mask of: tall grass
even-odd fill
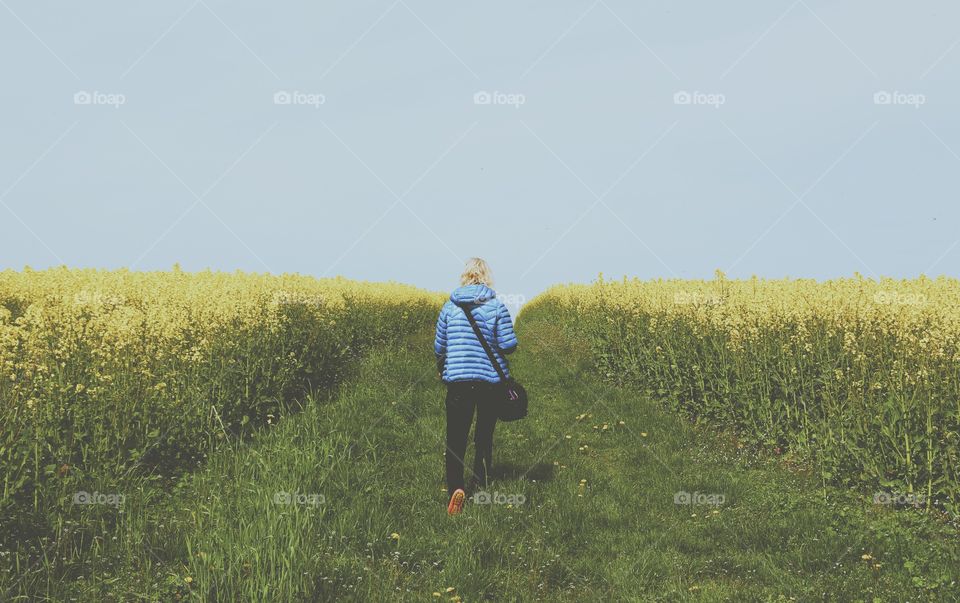
[[[62,523],[82,512],[97,512],[79,505],[94,497],[129,492],[138,479],[166,479],[194,467],[222,441],[234,435],[241,438],[279,419],[295,400],[338,383],[354,359],[369,347],[393,343],[431,323],[442,299],[438,295],[397,284],[236,273],[137,272],[54,269],[44,271],[0,272],[0,472],[4,476],[0,504],[0,543],[6,552],[22,545],[33,550],[26,557],[48,554],[39,539],[96,548],[99,544],[85,531],[72,532]]]

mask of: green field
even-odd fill
[[[448,518],[442,476],[443,388],[435,376],[430,323],[401,343],[376,347],[353,366],[339,386],[306,399],[300,412],[288,412],[247,438],[225,433],[195,470],[176,476],[137,474],[122,484],[123,505],[70,506],[36,542],[24,534],[3,544],[3,601],[298,601],[960,601],[960,539],[950,524],[918,511],[874,504],[871,493],[825,485],[816,471],[742,444],[729,433],[692,424],[630,386],[615,387],[600,380],[589,349],[557,325],[548,308],[533,308],[518,320],[519,349],[511,367],[531,394],[531,416],[524,421],[497,426],[492,485],[499,502],[467,505],[462,515]]]

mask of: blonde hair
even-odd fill
[[[492,274],[489,266],[486,261],[481,258],[473,257],[467,260],[463,271],[461,275],[461,285],[484,284],[491,287],[493,284]]]

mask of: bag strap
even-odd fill
[[[507,378],[498,361],[494,352],[484,336],[471,311],[466,304],[456,303],[463,311],[470,323],[482,346],[489,358],[501,381],[505,382]]]

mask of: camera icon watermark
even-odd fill
[[[315,507],[326,503],[326,497],[322,494],[311,494],[296,492],[278,491],[273,496],[273,503],[280,505],[298,505],[311,506]]]
[[[497,91],[488,91],[482,90],[476,92],[473,96],[473,101],[475,105],[502,105],[511,106],[518,108],[526,102],[526,96],[520,93],[508,93]]]
[[[73,96],[73,101],[75,105],[96,105],[111,106],[117,108],[126,103],[126,99],[125,95],[118,93],[107,93],[99,91],[76,91]]]
[[[685,506],[702,505],[718,507],[725,503],[725,495],[716,493],[701,493],[696,491],[692,493],[685,491],[679,491],[674,494],[674,505]]]
[[[926,103],[926,95],[918,93],[907,93],[895,90],[893,91],[881,91],[874,92],[873,99],[874,104],[879,105],[900,105],[911,106],[917,108]]]
[[[118,508],[124,504],[125,498],[124,494],[114,494],[100,493],[95,491],[91,493],[84,491],[79,491],[73,494],[72,499],[73,504],[78,505],[104,505],[111,506]]]
[[[699,105],[710,106],[717,108],[726,103],[726,97],[723,93],[679,90],[674,93],[673,98],[674,105]]]
[[[294,91],[281,90],[274,92],[273,99],[274,105],[296,105],[311,106],[317,108],[326,103],[326,95],[318,93],[308,93],[295,90]]]
[[[479,505],[490,504],[510,505],[517,506],[524,504],[527,498],[522,494],[508,494],[495,491],[492,493],[482,490],[473,494],[471,497],[472,502]]]

